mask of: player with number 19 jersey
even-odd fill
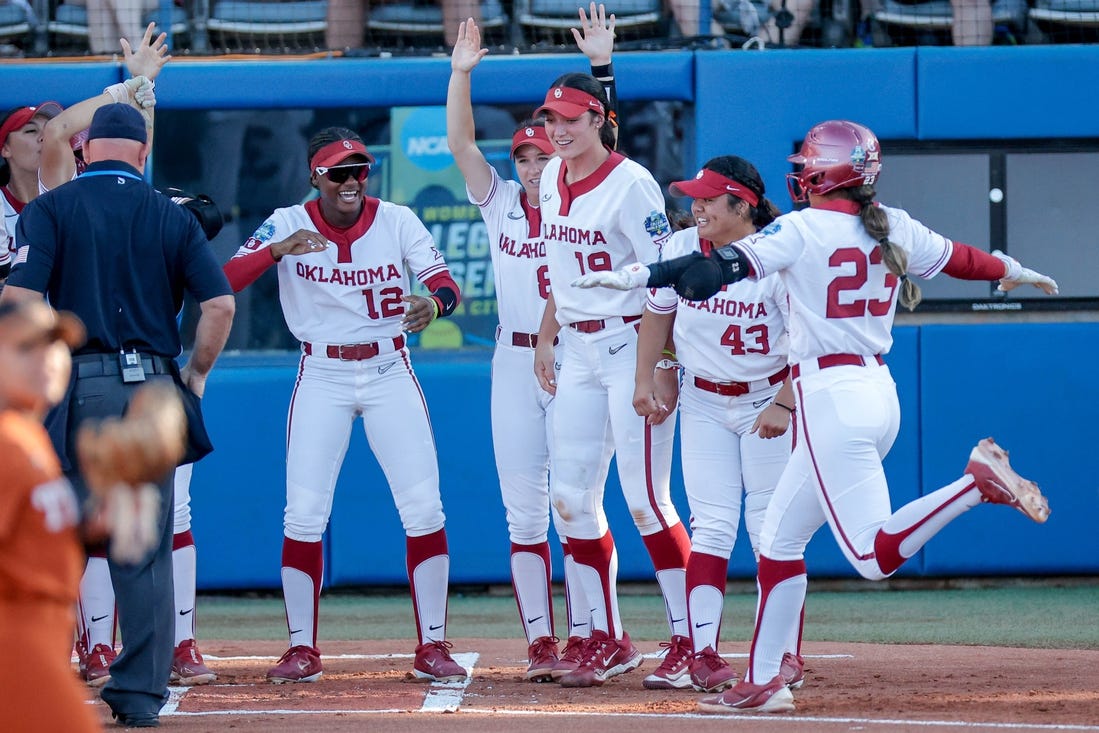
[[[542,234],[545,242],[551,282],[567,284],[577,277],[592,271],[614,270],[639,262],[650,262],[660,258],[660,248],[671,233],[659,187],[649,171],[615,151],[593,174],[571,185],[567,184],[561,159],[556,158],[547,164],[541,179]],[[640,315],[644,306],[644,292],[600,292],[559,286],[554,291],[557,319],[561,325],[587,320]]]
[[[365,343],[382,341],[400,336],[405,306],[401,298],[412,291],[405,265],[422,284],[448,269],[429,232],[408,207],[367,197],[364,204],[367,210],[352,228],[343,230],[329,226],[320,214],[318,201],[276,210],[239,249],[235,257],[245,256],[286,238],[300,229],[315,229],[332,243],[327,249],[301,257],[284,257],[277,264],[280,298],[287,326],[299,341],[332,344]]]
[[[880,246],[866,232],[859,216],[852,216],[850,201],[835,201],[833,210],[816,207],[786,214],[757,234],[734,245],[746,255],[755,279],[780,270],[790,298],[790,363],[830,354],[876,355],[888,352],[892,344],[891,330],[900,282],[882,262]],[[950,260],[953,242],[925,227],[902,210],[881,206],[889,218],[890,240],[908,253],[908,271],[926,279],[938,274]],[[843,241],[846,246],[835,248],[835,241]]]

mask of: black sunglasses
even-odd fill
[[[332,183],[339,184],[346,182],[350,177],[361,183],[367,179],[370,169],[370,164],[356,163],[329,167],[319,166],[315,168],[315,172],[318,176],[322,175],[327,177]]]

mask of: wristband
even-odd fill
[[[110,95],[114,103],[130,103],[130,88],[123,82],[108,86],[103,91],[103,93]]]
[[[614,76],[613,67],[613,63],[609,63],[602,65],[591,65],[591,76],[601,79]]]
[[[438,319],[440,316],[440,307],[438,299],[434,297],[429,298],[433,306],[434,314],[432,320]]]
[[[655,364],[655,368],[661,370],[674,370],[679,368],[680,366],[679,362],[671,359],[662,359]]]
[[[662,350],[662,354],[668,356],[672,361],[677,360],[676,353],[669,349]]]
[[[777,400],[773,400],[772,404],[788,411],[791,415],[796,412],[796,408],[793,408],[781,403],[780,404]]]

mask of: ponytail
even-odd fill
[[[749,207],[750,217],[754,226],[758,229],[762,229],[768,225],[781,215],[781,212],[773,202],[761,196],[757,206]]]
[[[873,185],[864,185],[847,190],[850,197],[861,206],[859,215],[867,233],[878,242],[881,249],[883,262],[890,271],[899,278],[902,287],[897,301],[911,311],[922,301],[922,294],[918,285],[907,276],[908,255],[904,250],[889,240],[890,230],[888,218],[884,210],[874,204],[875,189]]]

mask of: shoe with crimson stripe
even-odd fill
[[[673,635],[670,641],[660,644],[666,649],[663,661],[655,671],[643,680],[643,687],[647,689],[685,689],[691,687],[690,664],[694,656],[692,644],[689,637],[678,635]]]
[[[217,679],[217,675],[204,664],[204,660],[197,647],[195,640],[191,639],[182,641],[175,649],[170,677],[170,681],[187,686],[206,684]]]
[[[585,642],[582,654],[582,660],[577,668],[561,677],[558,682],[564,687],[584,687],[601,686],[607,679],[635,669],[641,664],[642,656],[625,632],[622,639],[610,638],[607,632],[596,630]]]
[[[690,664],[690,678],[692,687],[697,691],[711,693],[721,692],[737,682],[737,674],[725,660],[721,658],[711,646],[707,647],[696,654]]]
[[[528,647],[529,666],[524,676],[525,679],[534,682],[547,682],[552,681],[552,674],[559,660],[558,653],[558,638],[554,636],[544,636],[536,639]]]
[[[323,669],[319,650],[305,645],[299,645],[290,648],[282,656],[276,665],[267,672],[267,679],[274,684],[315,682],[323,675]]]
[[[804,662],[801,656],[786,651],[781,661],[780,668],[780,675],[790,689],[799,689],[804,683]]]
[[[468,676],[467,670],[454,661],[449,651],[453,645],[449,642],[441,640],[435,640],[416,646],[413,673],[416,678],[430,681],[451,682],[457,682],[464,681]]]
[[[1043,523],[1047,520],[1050,513],[1047,499],[1042,495],[1037,484],[1018,475],[1011,467],[1008,461],[1008,452],[996,444],[991,437],[980,441],[972,451],[964,473],[972,475],[984,501],[1012,506],[1036,522]]]
[[[760,713],[782,713],[793,712],[795,708],[793,696],[781,675],[777,675],[765,685],[758,685],[743,681],[735,685],[721,694],[702,698],[697,704],[701,712],[724,714]]]
[[[567,639],[566,644],[553,668],[551,675],[554,681],[559,681],[564,675],[577,669],[581,661],[586,638],[577,636],[571,636]]]

